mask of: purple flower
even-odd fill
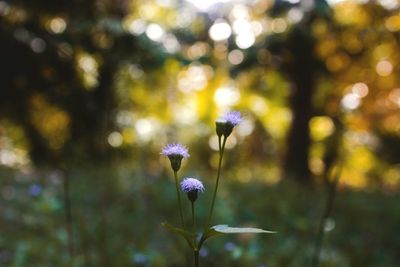
[[[241,115],[240,112],[236,111],[231,111],[226,113],[223,117],[219,118],[216,122],[216,132],[219,138],[220,138],[223,134],[226,139],[232,132],[234,127],[242,121]]]
[[[232,242],[229,242],[225,243],[225,249],[228,251],[233,251],[235,249],[236,245]]]
[[[227,112],[220,120],[221,122],[225,122],[231,124],[233,126],[235,126],[239,124],[242,120],[241,113],[238,111],[229,111],[231,112]]]
[[[36,184],[32,184],[28,189],[29,194],[34,197],[38,196],[42,191],[42,187],[40,185]]]
[[[185,178],[180,184],[183,192],[187,193],[194,192],[192,191],[198,192],[198,191],[202,192],[205,190],[203,185],[202,182],[197,179],[193,178]]]
[[[179,156],[182,158],[186,158],[190,156],[186,147],[178,143],[170,143],[172,144],[167,144],[162,150],[161,154],[162,154],[169,157],[172,156]]]
[[[176,172],[180,169],[182,159],[190,156],[186,147],[180,144],[176,143],[170,143],[172,144],[167,144],[162,150],[161,154],[162,154],[168,157],[170,161],[172,169]]]
[[[183,192],[187,193],[188,198],[193,204],[197,199],[198,193],[199,191],[202,192],[205,190],[203,184],[198,180],[194,178],[185,178],[180,184]]]

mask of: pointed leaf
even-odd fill
[[[195,248],[195,244],[194,241],[196,237],[196,234],[192,233],[180,228],[175,227],[165,222],[163,222],[162,225],[164,227],[171,232],[179,235],[183,237],[188,243],[190,247]]]
[[[227,225],[217,225],[209,228],[207,232],[205,232],[201,238],[199,245],[199,248],[201,248],[202,244],[208,239],[214,236],[216,236],[226,234],[247,234],[266,233],[273,234],[277,232],[273,231],[269,231],[257,228],[245,227],[230,227]]]
[[[225,234],[247,234],[254,233],[252,234],[261,233],[267,233],[272,234],[277,232],[271,231],[269,231],[258,228],[246,227],[230,227],[227,225],[215,225],[217,226],[213,226],[212,229],[217,232]]]

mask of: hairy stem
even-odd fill
[[[177,171],[174,171],[174,175],[176,190],[178,202],[180,215],[182,227],[184,228],[184,220],[182,208],[180,193],[179,188],[178,182]]]
[[[195,249],[194,252],[194,267],[199,267],[199,250]]]
[[[191,201],[191,205],[192,217],[192,222],[193,232],[196,232],[195,219],[195,212],[194,201]]]
[[[220,136],[218,140],[219,142],[219,149],[220,147],[219,154],[219,159],[217,175],[216,181],[214,189],[212,201],[208,217],[206,228],[210,227],[213,213],[215,202],[216,197],[218,188],[221,171],[222,162],[225,146],[227,138],[224,135],[224,138],[221,146],[221,138]]]

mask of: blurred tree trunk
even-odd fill
[[[271,11],[271,16],[279,16],[287,12],[294,7],[299,8],[304,12],[303,18],[292,27],[284,39],[280,36],[270,36],[267,43],[268,50],[279,57],[282,62],[277,61],[283,73],[287,76],[291,83],[290,99],[289,103],[292,113],[292,122],[287,137],[287,146],[282,165],[283,173],[283,177],[295,180],[305,184],[311,183],[311,173],[308,165],[309,149],[311,142],[310,138],[309,123],[314,111],[312,98],[313,94],[316,89],[316,77],[325,71],[324,63],[323,65],[314,53],[316,41],[314,39],[312,31],[313,25],[316,20],[323,21],[330,23],[332,15],[331,9],[326,0],[306,0],[294,5],[288,3],[283,1],[276,1]]]
[[[308,165],[309,148],[310,144],[309,121],[312,114],[312,97],[315,87],[313,79],[316,61],[313,55],[314,43],[309,33],[309,24],[298,26],[293,29],[287,41],[291,57],[291,61],[288,66],[288,74],[293,84],[292,87],[290,103],[293,117],[291,127],[287,139],[287,150],[284,161],[284,172],[285,177],[292,178],[303,183],[310,183],[310,171]]]

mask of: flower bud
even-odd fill
[[[205,190],[203,185],[202,182],[194,178],[185,178],[181,183],[181,188],[183,192],[187,193],[188,198],[191,202],[195,202],[197,199],[199,190],[201,192],[203,192]]]
[[[169,144],[164,147],[161,153],[169,158],[171,164],[171,168],[176,172],[180,169],[182,159],[190,156],[188,153],[188,149],[184,146],[180,144],[176,144],[172,143],[173,144]]]
[[[181,166],[181,162],[183,158],[181,155],[172,155],[168,156],[169,159],[171,164],[171,168],[175,171],[177,172],[180,168]]]
[[[192,191],[191,191],[187,193],[188,198],[191,202],[195,202],[197,200],[198,194],[198,190],[194,190]]]
[[[220,121],[216,121],[216,132],[218,137],[221,137],[223,134],[226,138],[227,137],[232,133],[234,126],[231,124],[225,121],[219,120]]]

